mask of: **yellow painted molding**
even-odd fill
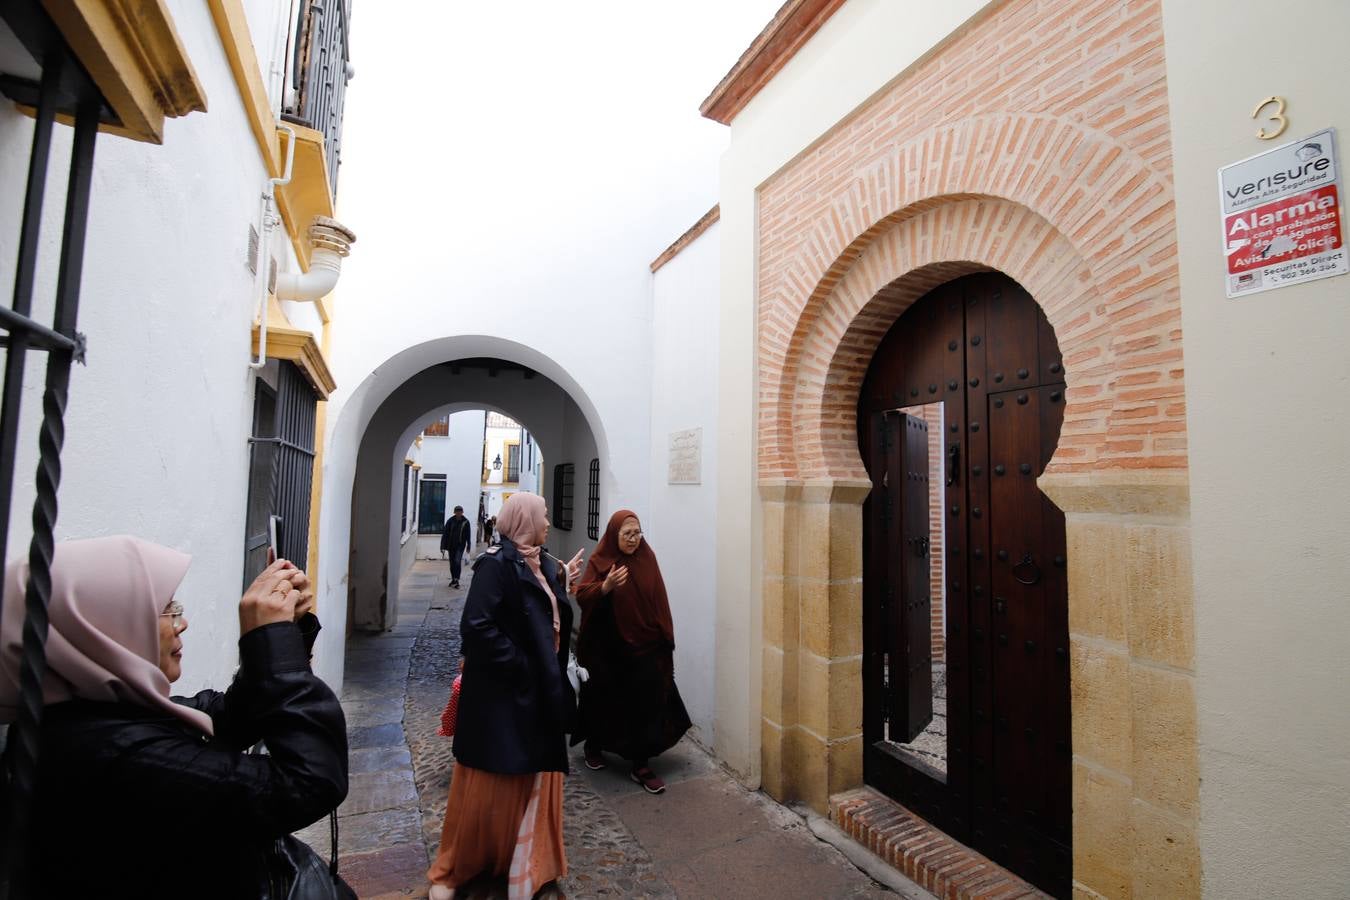
[[[316,216],[333,217],[335,212],[325,156],[324,135],[319,131],[298,125],[288,125],[296,132],[296,143],[291,182],[277,188],[276,197],[279,211],[289,234],[302,270],[309,271],[312,248],[307,231]],[[280,131],[283,159],[289,142],[289,135]],[[326,321],[328,309],[320,309],[320,316]]]
[[[321,320],[326,327],[332,322],[331,295],[319,299],[315,304]],[[325,339],[327,330],[325,327]]]
[[[42,0],[44,8],[117,116],[118,123],[101,126],[102,131],[156,144],[164,142],[164,120],[206,110],[205,93],[175,27],[164,0]]]
[[[326,359],[312,332],[279,324],[273,325],[270,320],[267,335],[266,356],[272,359],[287,360],[296,363],[319,395],[321,400],[326,400],[337,387]],[[258,352],[260,329],[255,323],[252,333],[252,346],[254,355]]]
[[[278,131],[263,81],[262,73],[250,33],[242,0],[206,0],[208,5],[242,100],[251,130],[258,145],[270,178],[281,175],[282,159]]]

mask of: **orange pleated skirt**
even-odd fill
[[[563,772],[548,772],[508,775],[477,770],[455,762],[453,770],[439,850],[427,876],[430,882],[456,888],[479,876],[508,877],[508,900],[528,900],[546,883],[564,877],[567,871],[562,828],[562,800]]]

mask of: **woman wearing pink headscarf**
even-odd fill
[[[240,602],[239,672],[227,693],[205,690],[190,698],[171,697],[170,686],[180,675],[190,598],[177,596],[190,559],[183,553],[131,537],[119,536],[61,543],[54,548],[41,741],[25,867],[31,895],[53,897],[256,898],[266,884],[266,855],[273,841],[320,818],[341,803],[347,791],[347,752],[344,716],[332,691],[309,671],[308,658],[318,622],[306,611],[312,602],[307,576],[287,561],[272,564],[255,580]],[[27,564],[16,560],[6,568],[0,624],[0,721],[13,721],[18,701],[24,597],[29,576]],[[242,752],[260,740],[268,746],[268,756]]]
[[[439,851],[428,873],[431,900],[451,900],[459,887],[480,876],[507,878],[509,900],[526,900],[538,894],[559,893],[556,882],[567,873],[562,831],[562,786],[568,767],[565,739],[575,717],[575,698],[566,674],[572,615],[566,596],[566,568],[542,550],[549,530],[545,500],[536,494],[514,493],[508,498],[496,520],[500,542],[477,559],[460,626],[464,663],[453,751],[455,759]]]

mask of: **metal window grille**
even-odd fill
[[[277,555],[304,569],[308,564],[309,524],[313,480],[315,427],[318,395],[293,362],[272,360],[256,382],[253,433],[250,439],[250,481],[246,529],[244,583],[246,587],[266,566],[272,528],[276,527]]]
[[[5,527],[0,529],[0,563],[5,563],[26,358],[29,349],[48,353],[39,438],[39,457],[28,560],[31,573],[25,596],[17,719],[8,732],[5,756],[8,780],[6,835],[0,878],[0,896],[13,899],[38,893],[25,881],[22,864],[27,855],[34,781],[39,756],[43,700],[41,687],[47,668],[46,647],[55,525],[57,518],[65,410],[73,362],[84,362],[84,339],[76,330],[97,129],[107,104],[37,3],[0,3],[0,16],[41,65],[40,83],[6,76],[0,79],[0,92],[36,109],[15,263],[12,307],[0,307],[0,344],[5,350],[5,374],[0,419],[0,503]],[[31,318],[52,135],[58,113],[73,114],[74,123],[52,327],[48,327]]]
[[[564,531],[573,530],[573,493],[574,465],[569,463],[554,465],[552,524],[554,528]]]
[[[348,26],[351,0],[303,0],[296,25],[295,55],[292,65],[292,86],[297,92],[297,103],[282,118],[312,128],[324,135],[330,186],[336,197],[341,155],[341,139],[348,72]]]
[[[588,486],[587,531],[588,540],[599,540],[599,480],[600,468],[598,458],[591,460],[589,467]]]
[[[505,481],[508,483],[515,483],[519,482],[521,466],[521,447],[517,444],[508,444],[506,447],[507,459],[507,465]]]

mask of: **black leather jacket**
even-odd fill
[[[245,898],[257,896],[262,853],[273,839],[316,821],[340,804],[347,792],[347,745],[343,712],[333,692],[309,670],[307,641],[295,623],[278,623],[254,629],[239,640],[240,668],[228,692],[205,691],[176,701],[210,714],[216,735],[209,739],[180,721],[135,705],[74,700],[45,708],[30,850],[31,897]],[[267,747],[268,755],[243,752],[260,739]],[[316,848],[326,858],[328,847]]]
[[[552,603],[512,543],[504,538],[499,546],[481,555],[474,563],[474,573],[461,622],[461,632],[465,662],[453,750],[456,760],[469,767],[497,773],[518,774],[545,771],[568,771],[565,734],[574,729],[576,700],[566,675],[572,616],[562,577],[562,566],[545,554],[540,567],[558,599],[561,646],[553,648]]]

